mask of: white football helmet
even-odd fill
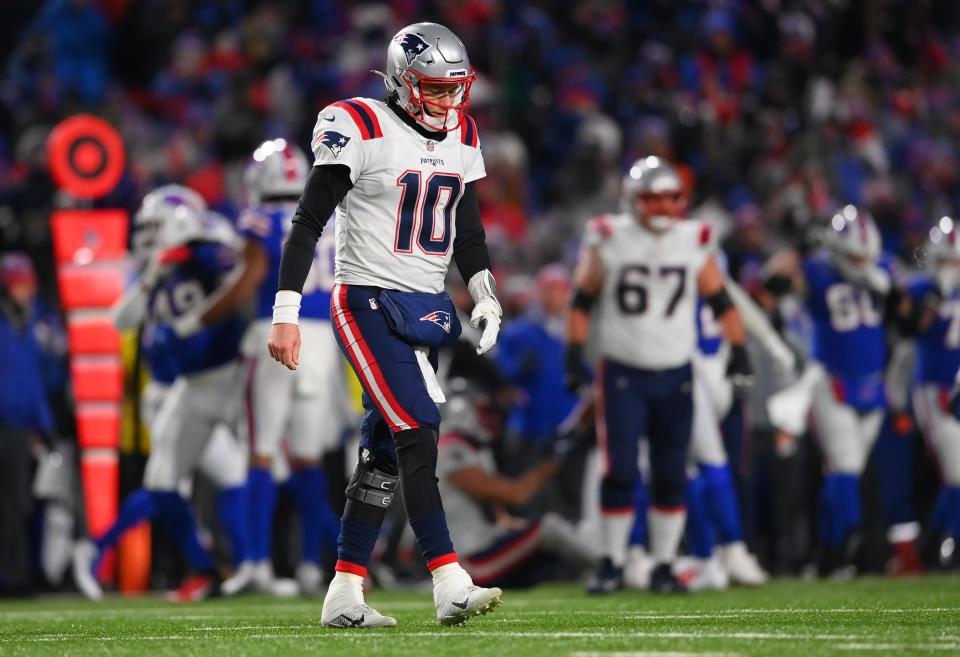
[[[258,203],[270,199],[282,200],[298,198],[303,191],[310,165],[302,150],[284,139],[267,140],[255,150],[244,172],[243,183],[251,203]]]
[[[654,232],[663,232],[672,227],[681,217],[660,215],[638,216],[635,201],[637,195],[646,194],[684,193],[683,182],[676,170],[670,163],[659,157],[649,156],[635,161],[623,180],[621,191],[621,204],[624,211],[632,214]]]
[[[386,72],[382,74],[388,92],[396,94],[400,105],[410,116],[432,130],[448,132],[456,129],[464,122],[469,106],[469,94],[476,75],[470,64],[466,49],[461,40],[449,29],[439,24],[424,22],[410,25],[400,30],[393,38],[387,49]],[[424,100],[420,89],[423,83],[459,85],[451,106]],[[425,105],[444,110],[443,117],[433,117],[427,111]]]
[[[952,218],[945,216],[930,230],[927,249],[927,258],[940,289],[946,295],[950,295],[960,287],[960,238],[957,234],[960,228]]]
[[[456,377],[449,380],[445,389],[446,402],[441,408],[442,425],[444,432],[459,433],[479,443],[488,443],[495,439],[500,429],[500,424],[488,395],[474,384],[464,378]]]
[[[830,228],[826,240],[827,247],[842,260],[870,265],[874,264],[881,255],[882,242],[879,230],[870,213],[863,209],[852,205],[846,205],[830,219]]]
[[[170,218],[177,214],[178,208],[183,208],[181,214],[187,214],[201,216],[207,212],[206,203],[196,191],[182,185],[170,184],[159,187],[148,193],[143,199],[133,219],[132,244],[132,253],[135,260],[140,266],[144,265],[157,249],[161,247],[160,243],[162,230]]]

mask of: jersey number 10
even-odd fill
[[[395,240],[395,252],[412,254],[414,239],[422,253],[429,255],[447,255],[452,239],[451,225],[453,212],[462,190],[462,180],[459,175],[435,172],[428,176],[425,184],[421,187],[422,175],[420,171],[407,170],[397,180],[397,186],[402,188],[401,198],[399,206]]]

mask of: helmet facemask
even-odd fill
[[[408,98],[403,108],[411,117],[431,130],[439,132],[450,132],[459,128],[465,119],[470,104],[469,97],[470,89],[476,77],[476,73],[471,70],[467,75],[452,77],[428,77],[408,68],[399,78],[406,89]],[[444,89],[447,93],[431,93],[432,90]]]
[[[633,201],[633,210],[634,214],[645,228],[655,233],[663,233],[670,229],[685,216],[687,201],[682,191],[665,191],[663,192],[650,192],[635,194]]]

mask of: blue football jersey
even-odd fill
[[[702,354],[710,356],[718,353],[724,341],[722,330],[710,306],[704,299],[700,298],[698,302],[696,315],[698,344],[698,351]],[[723,251],[719,250],[714,254],[719,267],[725,275],[728,271],[728,261]]]
[[[939,303],[936,319],[928,326],[923,327],[917,338],[917,380],[922,383],[933,383],[952,388],[957,371],[960,367],[960,290],[956,290]],[[933,291],[936,284],[931,276],[924,275],[911,282],[908,290],[915,303],[922,304]]]
[[[883,299],[864,288],[847,282],[831,263],[828,254],[818,253],[805,259],[803,268],[808,288],[807,305],[813,324],[812,356],[821,363],[840,386],[845,403],[864,411],[882,407],[885,402],[883,384],[886,359],[885,331],[883,324]]]
[[[238,223],[240,233],[244,238],[254,240],[263,247],[269,258],[268,273],[258,293],[256,305],[256,318],[272,318],[272,310],[278,285],[282,247],[290,232],[297,204],[292,202],[281,202],[247,209],[241,216]],[[335,250],[335,215],[330,218],[317,244],[314,261],[303,287],[300,314],[301,319],[330,320],[330,298],[333,285]]]
[[[150,295],[144,338],[150,340],[148,352],[152,369],[163,377],[192,374],[227,363],[238,356],[241,337],[245,328],[243,320],[237,313],[184,339],[176,336],[169,324],[173,320],[197,309],[222,283],[227,274],[235,267],[236,251],[224,243],[198,242],[177,249],[177,261]]]

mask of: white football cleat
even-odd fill
[[[730,579],[718,557],[715,555],[707,559],[700,559],[698,565],[693,571],[693,575],[687,584],[687,587],[690,592],[709,590],[724,590],[728,588],[730,583]]]
[[[496,587],[485,588],[474,585],[468,573],[457,562],[440,567],[433,571],[433,593],[438,622],[445,626],[463,625],[471,617],[488,613],[501,605],[502,590]]]
[[[84,596],[93,601],[100,601],[103,597],[103,592],[93,570],[95,562],[99,556],[99,552],[95,544],[88,540],[78,541],[74,549],[72,567],[75,583]]]
[[[339,628],[369,628],[392,627],[397,624],[395,619],[381,614],[364,603],[362,588],[363,577],[341,572],[337,572],[330,583],[323,604],[321,623],[324,627]]]
[[[639,590],[646,590],[649,586],[651,572],[653,568],[653,562],[642,546],[633,546],[629,549],[623,571],[623,577],[624,585],[628,588]]]
[[[226,596],[231,596],[245,591],[249,591],[255,589],[256,564],[250,561],[246,561],[241,563],[233,575],[224,581],[221,585],[220,589],[222,594]]]
[[[303,561],[298,564],[296,570],[295,577],[298,584],[300,595],[311,597],[318,597],[323,593],[324,573],[317,564],[307,561]]]
[[[748,552],[745,545],[742,541],[719,547],[720,560],[732,583],[743,586],[760,586],[767,583],[769,576],[759,564],[755,557]]]

